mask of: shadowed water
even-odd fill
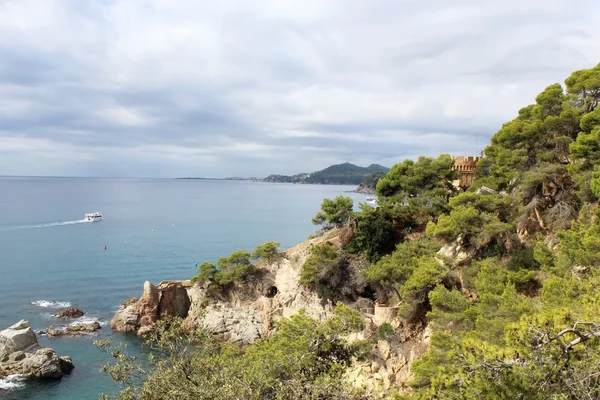
[[[187,279],[196,273],[195,263],[210,261],[239,249],[251,250],[257,245],[270,240],[280,241],[283,247],[290,247],[306,239],[315,228],[310,222],[324,198],[344,194],[364,202],[363,195],[342,193],[354,187],[313,185],[271,184],[240,181],[50,178],[0,178],[0,330],[22,319],[28,319],[35,330],[66,324],[52,316],[59,308],[70,305],[81,307],[86,311],[85,320],[97,320],[105,325],[96,337],[39,338],[41,345],[54,348],[60,355],[71,355],[76,368],[71,375],[59,381],[25,382],[0,380],[0,388],[12,389],[0,395],[1,399],[95,399],[100,392],[115,392],[119,388],[98,370],[108,358],[93,345],[93,339],[110,337],[134,347],[139,345],[136,339],[126,335],[112,333],[106,324],[124,299],[140,295],[144,279],[156,283],[168,279]],[[83,213],[98,211],[104,215],[104,221],[94,223],[82,221]]]

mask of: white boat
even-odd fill
[[[374,197],[367,197],[366,199],[366,203],[373,206],[377,206],[377,199]]]
[[[85,220],[88,221],[92,222],[101,221],[103,218],[102,214],[98,212],[93,212],[95,213],[88,213],[84,214]]]

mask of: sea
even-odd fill
[[[188,279],[196,273],[195,265],[205,261],[215,262],[218,258],[240,249],[252,251],[255,246],[271,240],[281,242],[281,248],[289,248],[307,239],[317,228],[310,222],[324,199],[342,195],[353,197],[356,206],[365,199],[365,195],[350,192],[355,186],[281,184],[224,180],[0,177],[0,331],[23,319],[29,321],[36,332],[49,327],[62,327],[71,322],[99,321],[103,328],[93,335],[82,337],[49,337],[37,335],[41,346],[53,348],[57,354],[71,356],[75,366],[73,373],[60,380],[24,381],[14,376],[0,381],[0,400],[96,399],[101,394],[117,393],[120,387],[99,370],[111,358],[94,345],[94,340],[108,338],[129,348],[133,353],[140,352],[141,343],[135,336],[112,332],[108,323],[124,299],[141,296],[143,282],[148,280],[156,284],[163,280]],[[57,311],[67,306],[78,306],[86,312],[85,316],[75,321],[63,321],[53,316]],[[100,211],[105,218],[99,222],[85,222],[83,213]]]

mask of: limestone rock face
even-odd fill
[[[24,376],[29,379],[52,378],[60,378],[64,375],[70,373],[74,367],[70,357],[58,357],[53,350],[48,348],[41,348],[38,343],[35,334],[31,328],[29,322],[23,320],[18,323],[0,332],[0,371],[5,375],[19,374]]]
[[[248,344],[261,337],[265,337],[265,325],[263,317],[255,310],[242,307],[229,307],[225,305],[214,305],[208,307],[204,316],[196,321],[197,323],[220,338],[244,344]]]
[[[373,349],[372,360],[365,362],[353,364],[345,373],[345,379],[355,387],[364,389],[373,398],[387,398],[388,390],[393,386],[401,392],[409,390],[408,385],[413,376],[410,369],[414,361],[420,358],[429,348],[429,341],[432,332],[428,327],[421,331],[401,330],[398,341],[378,340]]]
[[[302,266],[310,253],[311,246],[327,242],[340,247],[339,230],[332,230],[322,236],[300,244],[269,260],[264,260],[257,263],[255,273],[243,282],[238,282],[226,291],[218,292],[200,284],[193,285],[188,281],[164,281],[155,286],[145,281],[143,295],[134,303],[128,302],[124,309],[118,311],[111,321],[111,328],[123,332],[136,332],[140,335],[150,332],[155,322],[165,315],[186,318],[187,324],[203,326],[220,337],[242,343],[249,343],[258,338],[268,336],[272,322],[283,317],[289,317],[304,309],[307,316],[322,321],[333,315],[333,307],[331,302],[320,299],[316,293],[300,285],[299,278]]]
[[[22,320],[7,329],[0,331],[0,362],[5,356],[18,351],[25,351],[38,345],[37,338],[30,326],[29,321]]]
[[[467,251],[462,245],[462,237],[459,235],[455,242],[450,244],[444,245],[438,252],[438,254],[452,261],[455,265],[459,265],[471,259],[474,255],[472,251]]]

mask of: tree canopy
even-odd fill
[[[334,199],[324,199],[321,206],[321,209],[312,220],[313,224],[317,225],[326,223],[328,226],[335,227],[340,227],[348,222],[350,216],[353,208],[353,201],[350,197],[340,196],[335,197]]]

